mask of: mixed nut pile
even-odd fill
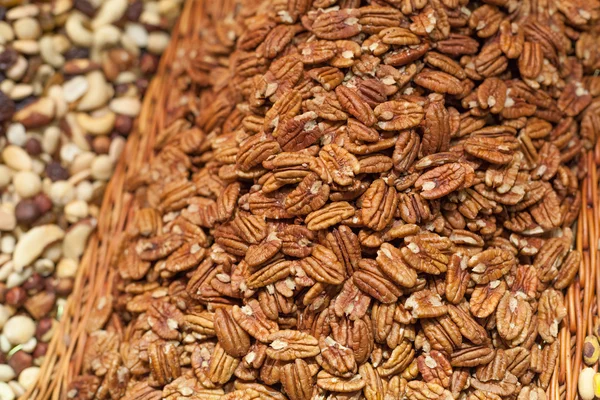
[[[0,1],[0,321],[0,399],[9,400],[20,395],[35,382],[66,295],[71,292],[80,257],[88,237],[95,227],[102,194],[141,105],[140,99],[169,39],[168,33],[180,9],[180,0],[143,1],[139,0],[60,0],[49,2],[23,3],[17,0]]]
[[[562,291],[576,278],[582,254],[573,249],[572,226],[582,205],[577,182],[586,173],[581,154],[594,145],[600,125],[600,78],[593,75],[600,66],[597,1],[437,0],[245,0],[206,4],[212,17],[200,37],[184,42],[172,67],[165,127],[156,139],[154,160],[128,182],[137,202],[115,264],[119,273],[113,295],[105,297],[94,312],[81,375],[69,385],[69,399],[360,399],[544,399],[557,363],[559,327],[567,312]]]

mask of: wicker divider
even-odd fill
[[[76,278],[74,290],[63,311],[61,321],[49,346],[47,355],[42,366],[39,382],[22,396],[19,400],[68,400],[68,385],[81,371],[88,336],[90,332],[97,328],[91,318],[93,309],[103,305],[111,306],[114,279],[116,272],[115,263],[122,237],[135,205],[134,195],[126,190],[128,179],[132,179],[147,165],[152,161],[154,143],[159,132],[169,118],[165,110],[168,91],[173,86],[172,64],[178,53],[192,39],[198,40],[204,22],[208,17],[219,18],[229,5],[227,0],[216,0],[215,8],[207,11],[211,5],[201,0],[186,0],[185,7],[173,32],[170,44],[164,54],[157,74],[148,88],[141,113],[106,191],[101,209],[97,232],[90,239]],[[576,247],[583,255],[578,277],[566,291],[565,298],[568,315],[561,324],[559,334],[560,352],[547,393],[548,400],[573,400],[578,398],[577,383],[579,372],[583,368],[582,351],[585,336],[591,334],[595,323],[599,321],[600,297],[596,295],[596,287],[600,288],[599,253],[600,206],[598,202],[598,168],[600,164],[600,141],[593,150],[586,155],[587,174],[581,185],[582,206],[576,227]],[[115,316],[113,326],[121,327]]]

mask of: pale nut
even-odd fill
[[[11,307],[4,305],[0,304],[0,329],[2,329],[8,320],[12,315],[14,313],[14,309]]]
[[[16,245],[13,256],[14,268],[18,271],[22,270],[25,266],[29,265],[39,257],[48,245],[64,237],[64,231],[56,225],[49,224],[35,227],[22,235]]]
[[[107,83],[101,71],[93,71],[88,73],[86,77],[90,88],[80,100],[77,106],[77,110],[82,111],[89,111],[94,110],[106,104],[110,97],[110,94],[107,88]]]
[[[13,123],[9,125],[9,126],[6,132],[6,136],[9,143],[21,147],[25,144],[27,140],[27,136],[26,131],[23,125],[19,123]]]
[[[63,242],[63,253],[64,257],[75,260],[78,260],[83,253],[88,239],[90,235],[96,227],[96,219],[88,219],[86,220],[82,220],[70,227],[65,236]]]
[[[104,25],[97,29],[94,33],[94,48],[98,49],[102,49],[111,47],[119,43],[121,35],[121,31],[113,25]]]
[[[112,176],[113,168],[113,162],[108,155],[98,155],[94,160],[91,165],[91,173],[93,178],[99,180],[108,180]]]
[[[16,376],[15,372],[13,368],[6,364],[0,364],[0,381],[3,382],[7,382],[15,378]]]
[[[69,150],[70,157],[62,159],[66,160],[68,159],[67,163],[72,162],[73,158],[78,154],[83,151],[89,151],[91,148],[89,143],[86,137],[86,133],[77,122],[77,118],[75,112],[69,112],[66,116],[64,120],[70,132],[71,143],[67,143],[67,145],[72,145],[76,147],[76,149]],[[61,158],[64,157],[61,147]]]
[[[67,103],[72,103],[76,101],[82,97],[89,89],[89,85],[87,79],[83,76],[77,76],[63,83],[63,97]]]
[[[56,276],[59,278],[71,278],[75,277],[78,267],[78,263],[76,260],[69,258],[62,258],[58,263],[56,267]]]
[[[25,351],[27,353],[32,353],[35,348],[35,347],[37,344],[37,339],[34,337],[33,337],[23,344],[22,345],[21,350]]]
[[[5,400],[14,400],[16,396],[12,389],[8,384],[4,382],[0,382],[0,399]]]
[[[82,152],[77,154],[77,155],[69,167],[69,171],[72,176],[76,175],[85,171],[89,171],[92,163],[96,156],[96,154],[90,151],[85,151],[87,152]]]
[[[140,47],[136,44],[135,40],[128,35],[124,34],[125,35],[121,35],[120,45],[134,58],[139,58],[141,52]],[[128,74],[135,75],[130,71],[123,71],[119,76],[124,74]],[[117,78],[117,81],[121,82],[123,81],[119,81],[119,78]]]
[[[53,15],[61,15],[72,9],[73,5],[73,1],[71,0],[56,0],[51,3],[52,5],[51,10]]]
[[[92,28],[95,30],[105,25],[108,25],[122,18],[127,8],[128,4],[127,0],[109,0],[104,2],[94,18],[91,23]]]
[[[13,183],[17,194],[23,198],[28,198],[32,197],[36,195],[41,191],[42,187],[42,182],[40,177],[36,173],[29,171],[21,171],[16,174],[13,178]]]
[[[8,234],[1,237],[0,242],[0,251],[3,253],[8,254],[12,254],[14,251],[16,244],[16,237],[10,234]]]
[[[66,35],[62,34],[53,34],[52,37],[54,50],[61,54],[63,54],[64,53],[72,47],[72,45]]]
[[[34,90],[33,86],[28,84],[16,84],[10,91],[10,98],[17,101],[25,98],[33,94]]]
[[[5,165],[0,165],[0,189],[4,189],[11,182],[12,178],[12,170]]]
[[[4,21],[0,21],[0,43],[4,43],[13,41],[15,36],[12,28],[11,25]]]
[[[141,48],[146,48],[148,41],[148,33],[144,26],[140,24],[136,23],[128,23],[125,27],[125,34],[132,39],[137,46]]]
[[[593,385],[595,372],[593,368],[587,367],[580,372],[578,380],[578,388],[579,394],[582,400],[594,400],[594,389]]]
[[[10,93],[16,84],[13,81],[9,79],[6,79],[0,83],[0,90],[5,93]]]
[[[88,205],[85,201],[77,200],[73,200],[66,205],[64,209],[65,215],[69,222],[74,223],[88,216]]]
[[[0,208],[0,231],[12,231],[16,226],[16,218],[14,212],[11,212],[11,210]]]
[[[20,397],[21,396],[25,393],[25,390],[17,381],[13,380],[8,383],[11,389],[12,389],[16,396]]]
[[[61,206],[65,205],[75,197],[75,193],[73,185],[71,182],[62,180],[64,181],[57,181],[52,183],[49,190],[48,194],[54,204]]]
[[[36,19],[29,17],[19,19],[14,22],[14,31],[16,35],[19,39],[29,39],[34,40],[40,37],[42,31],[40,26]]]
[[[17,51],[22,54],[29,55],[36,55],[40,53],[40,46],[37,40],[16,40],[12,42],[12,47]]]
[[[6,281],[6,287],[10,289],[14,287],[20,286],[32,275],[33,271],[31,268],[25,269],[27,270],[17,272],[17,271],[10,273]]]
[[[42,258],[38,261],[44,260],[48,260],[54,263],[58,262],[58,261],[62,256],[62,245],[60,241],[57,241],[46,248],[42,254]]]
[[[32,162],[31,158],[23,148],[13,145],[8,145],[2,152],[2,159],[6,165],[14,170],[21,171],[27,171],[32,169]]]
[[[76,198],[80,200],[82,200],[88,202],[93,198],[93,184],[86,180],[82,180],[79,184],[78,183],[75,189],[76,191]]]
[[[152,54],[161,55],[168,45],[170,40],[169,35],[163,32],[153,32],[149,34],[147,46],[147,50]]]
[[[54,126],[50,126],[44,130],[41,143],[42,144],[42,148],[44,152],[51,155],[55,153],[58,147],[60,140],[60,131],[58,127]]]
[[[122,97],[113,99],[110,103],[109,108],[115,113],[124,115],[132,117],[136,117],[140,113],[141,109],[141,103],[139,99],[134,97]]]
[[[86,18],[82,14],[78,13],[73,13],[69,15],[69,16],[65,24],[65,28],[67,35],[72,42],[76,45],[82,47],[88,47],[92,46],[93,42],[93,33],[84,26],[84,22],[86,22]]]
[[[115,113],[111,111],[108,111],[99,116],[94,116],[84,113],[77,113],[77,122],[81,128],[85,130],[88,133],[94,135],[106,135],[110,133],[113,129],[115,125],[116,117]]]
[[[124,149],[125,149],[126,141],[123,137],[118,136],[112,140],[110,145],[108,154],[112,161],[115,163],[117,162]]]
[[[65,59],[59,51],[55,47],[53,38],[49,36],[44,36],[39,40],[40,46],[40,54],[44,62],[49,64],[55,68],[59,68],[63,66],[65,62]]]
[[[39,13],[39,9],[37,5],[33,4],[25,4],[27,5],[22,5],[12,8],[6,12],[6,19],[9,21],[31,17],[36,17]]]
[[[23,370],[19,376],[18,381],[21,386],[26,390],[36,383],[40,372],[40,368],[36,366],[32,366]]]
[[[3,334],[1,335],[0,336],[0,351],[5,352],[5,353],[9,352],[12,347],[13,347],[4,334]]]
[[[6,76],[10,79],[14,81],[20,81],[23,76],[27,70],[29,64],[26,58],[21,55],[19,55],[16,62],[6,71]]]
[[[10,318],[5,324],[3,328],[3,334],[11,344],[16,345],[25,343],[34,336],[36,327],[34,321],[29,317],[22,315],[18,315]]]
[[[0,265],[0,280],[1,282],[5,282],[13,271],[13,265],[14,265],[12,261],[7,261],[9,262],[5,262],[1,267]],[[10,257],[10,253],[5,255]],[[7,322],[4,320],[2,324],[2,326],[4,322]]]
[[[55,112],[55,118],[60,119],[64,117],[69,109],[69,105],[66,101],[64,97],[64,93],[62,87],[58,85],[52,85],[47,92],[48,96],[54,100],[56,109]]]

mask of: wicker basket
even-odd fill
[[[233,5],[226,0],[206,3],[202,0],[187,0],[180,19],[173,32],[171,41],[162,58],[159,70],[148,89],[141,113],[106,191],[101,210],[97,232],[91,237],[79,268],[73,292],[65,307],[61,322],[49,346],[47,355],[41,368],[40,378],[36,386],[29,389],[20,399],[25,400],[68,399],[68,385],[81,371],[89,333],[99,328],[93,320],[98,313],[92,311],[104,305],[111,305],[114,278],[117,273],[115,262],[120,246],[120,238],[125,231],[133,211],[137,205],[134,196],[127,191],[127,181],[134,178],[152,160],[154,144],[158,134],[168,123],[171,118],[165,110],[169,91],[174,86],[173,61],[182,48],[189,49],[190,41],[199,40],[202,28],[206,22],[224,16]],[[578,277],[566,292],[565,300],[568,314],[561,324],[559,333],[560,353],[547,393],[549,400],[574,400],[577,396],[577,382],[579,373],[582,368],[582,350],[585,336],[591,334],[600,308],[600,297],[596,295],[596,286],[600,287],[600,275],[597,271],[600,215],[597,168],[600,164],[600,142],[592,152],[587,153],[585,161],[588,173],[581,185],[582,206],[576,227],[576,247],[583,255]],[[112,316],[115,328],[121,328],[118,318]]]

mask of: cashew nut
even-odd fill
[[[110,94],[107,88],[107,83],[101,71],[91,71],[86,75],[89,86],[87,93],[81,98],[77,108],[80,111],[91,111],[105,105],[109,99]]]
[[[121,46],[130,53],[133,57],[137,58],[140,54],[140,50],[138,46],[135,42],[129,35],[125,34],[121,36]]]
[[[114,127],[116,119],[116,115],[111,111],[107,111],[107,112],[99,116],[92,116],[86,113],[77,113],[77,121],[80,126],[88,133],[94,135],[106,135],[110,133]]]
[[[116,45],[118,43],[121,36],[121,33],[119,29],[113,25],[105,25],[98,28],[94,33],[94,46],[101,48],[105,48]]]
[[[65,61],[64,57],[60,53],[56,51],[52,37],[45,35],[40,40],[40,53],[43,60],[54,67],[59,68],[63,66]]]
[[[56,107],[56,116],[58,119],[63,118],[66,114],[68,110],[68,105],[64,97],[63,90],[61,86],[57,85],[52,85],[48,90],[48,96],[54,100]]]
[[[88,142],[85,137],[85,131],[81,128],[77,122],[75,113],[70,112],[66,114],[65,120],[69,128],[71,134],[71,138],[74,144],[81,150],[86,151],[90,151],[90,146]]]
[[[93,33],[89,30],[83,25],[86,19],[82,14],[78,13],[72,13],[68,18],[65,24],[65,29],[68,36],[71,41],[75,44],[81,47],[88,47],[92,46],[93,42]]]
[[[127,8],[128,4],[127,0],[109,0],[104,2],[93,20],[91,24],[92,28],[95,30],[102,26],[111,24],[116,21],[120,19],[124,14]]]
[[[16,81],[20,81],[24,75],[28,67],[28,63],[25,57],[19,55],[15,64],[6,71],[6,76],[10,79]]]

